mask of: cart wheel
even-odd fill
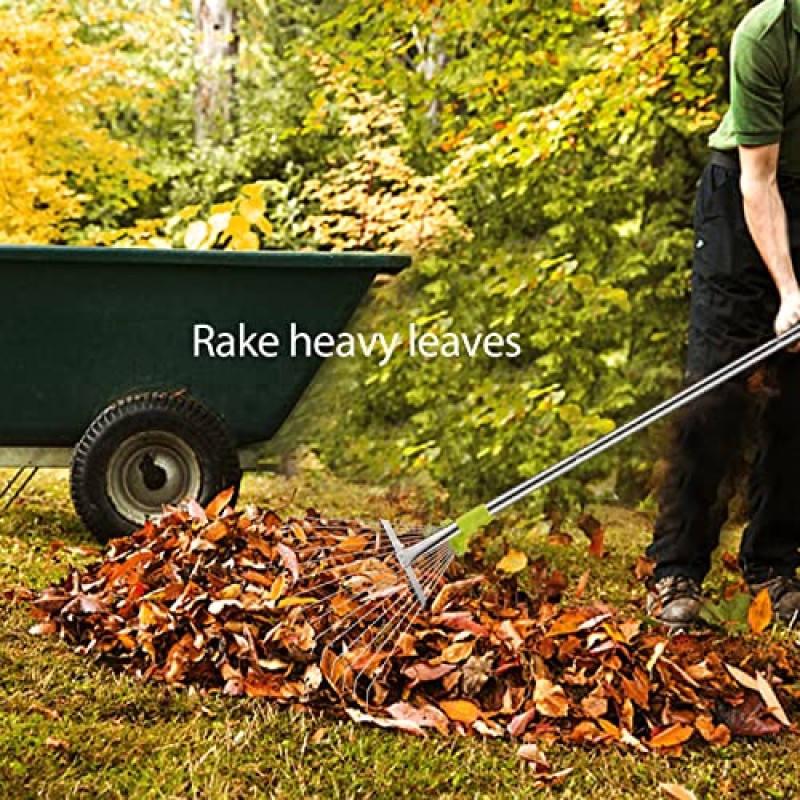
[[[187,498],[194,498],[203,506],[221,491],[233,485],[237,495],[242,472],[233,439],[222,419],[189,395],[158,392],[128,396],[107,407],[93,422],[75,448],[71,468],[71,494],[76,511],[88,529],[101,541],[131,533],[143,525],[146,520],[161,513],[163,505],[177,503]]]

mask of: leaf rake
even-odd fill
[[[466,551],[469,538],[501,512],[577,467],[680,408],[703,396],[732,378],[745,372],[786,347],[800,340],[800,324],[778,337],[772,339],[686,388],[667,400],[533,476],[486,503],[476,506],[452,522],[448,522],[429,535],[412,541],[398,534],[388,520],[380,520],[390,542],[407,586],[420,609],[426,609],[432,594],[425,578],[425,566],[434,558],[437,564],[444,562],[445,571],[452,559]]]

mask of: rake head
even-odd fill
[[[320,565],[328,591],[318,595],[314,608],[297,609],[298,615],[311,625],[322,648],[321,665],[324,674],[341,695],[347,695],[361,703],[381,702],[386,688],[387,671],[395,655],[407,655],[403,651],[415,621],[444,583],[444,576],[455,555],[448,543],[434,545],[423,528],[400,533],[387,520],[381,520],[381,531],[370,551],[354,554],[351,559],[331,561],[327,558]]]
[[[456,555],[447,541],[429,546],[427,541],[430,537],[417,533],[405,536],[402,540],[389,521],[381,518],[380,523],[391,544],[398,563],[413,595],[422,610],[426,608],[433,589],[429,584],[430,570],[435,567],[436,573],[443,574]]]

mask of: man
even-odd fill
[[[764,0],[747,14],[735,31],[732,44],[730,108],[710,140],[712,155],[699,184],[695,214],[695,241],[686,379],[693,382],[800,322],[800,290],[793,263],[800,265],[800,0]],[[656,561],[653,587],[647,606],[663,623],[681,627],[696,620],[701,602],[701,588],[727,512],[726,481],[740,451],[747,410],[757,407],[758,447],[750,478],[750,519],[740,547],[739,562],[752,593],[768,588],[775,615],[790,621],[800,612],[800,582],[795,578],[800,556],[800,356],[785,351],[770,362],[767,388],[757,400],[746,378],[730,382],[689,407],[676,424],[669,470],[661,491],[660,510],[648,554]]]

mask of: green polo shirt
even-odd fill
[[[745,16],[734,33],[731,50],[730,107],[708,142],[711,147],[722,150],[734,149],[738,146],[754,146],[781,143],[779,158],[779,172],[800,176],[800,0],[768,0],[764,0]]]

